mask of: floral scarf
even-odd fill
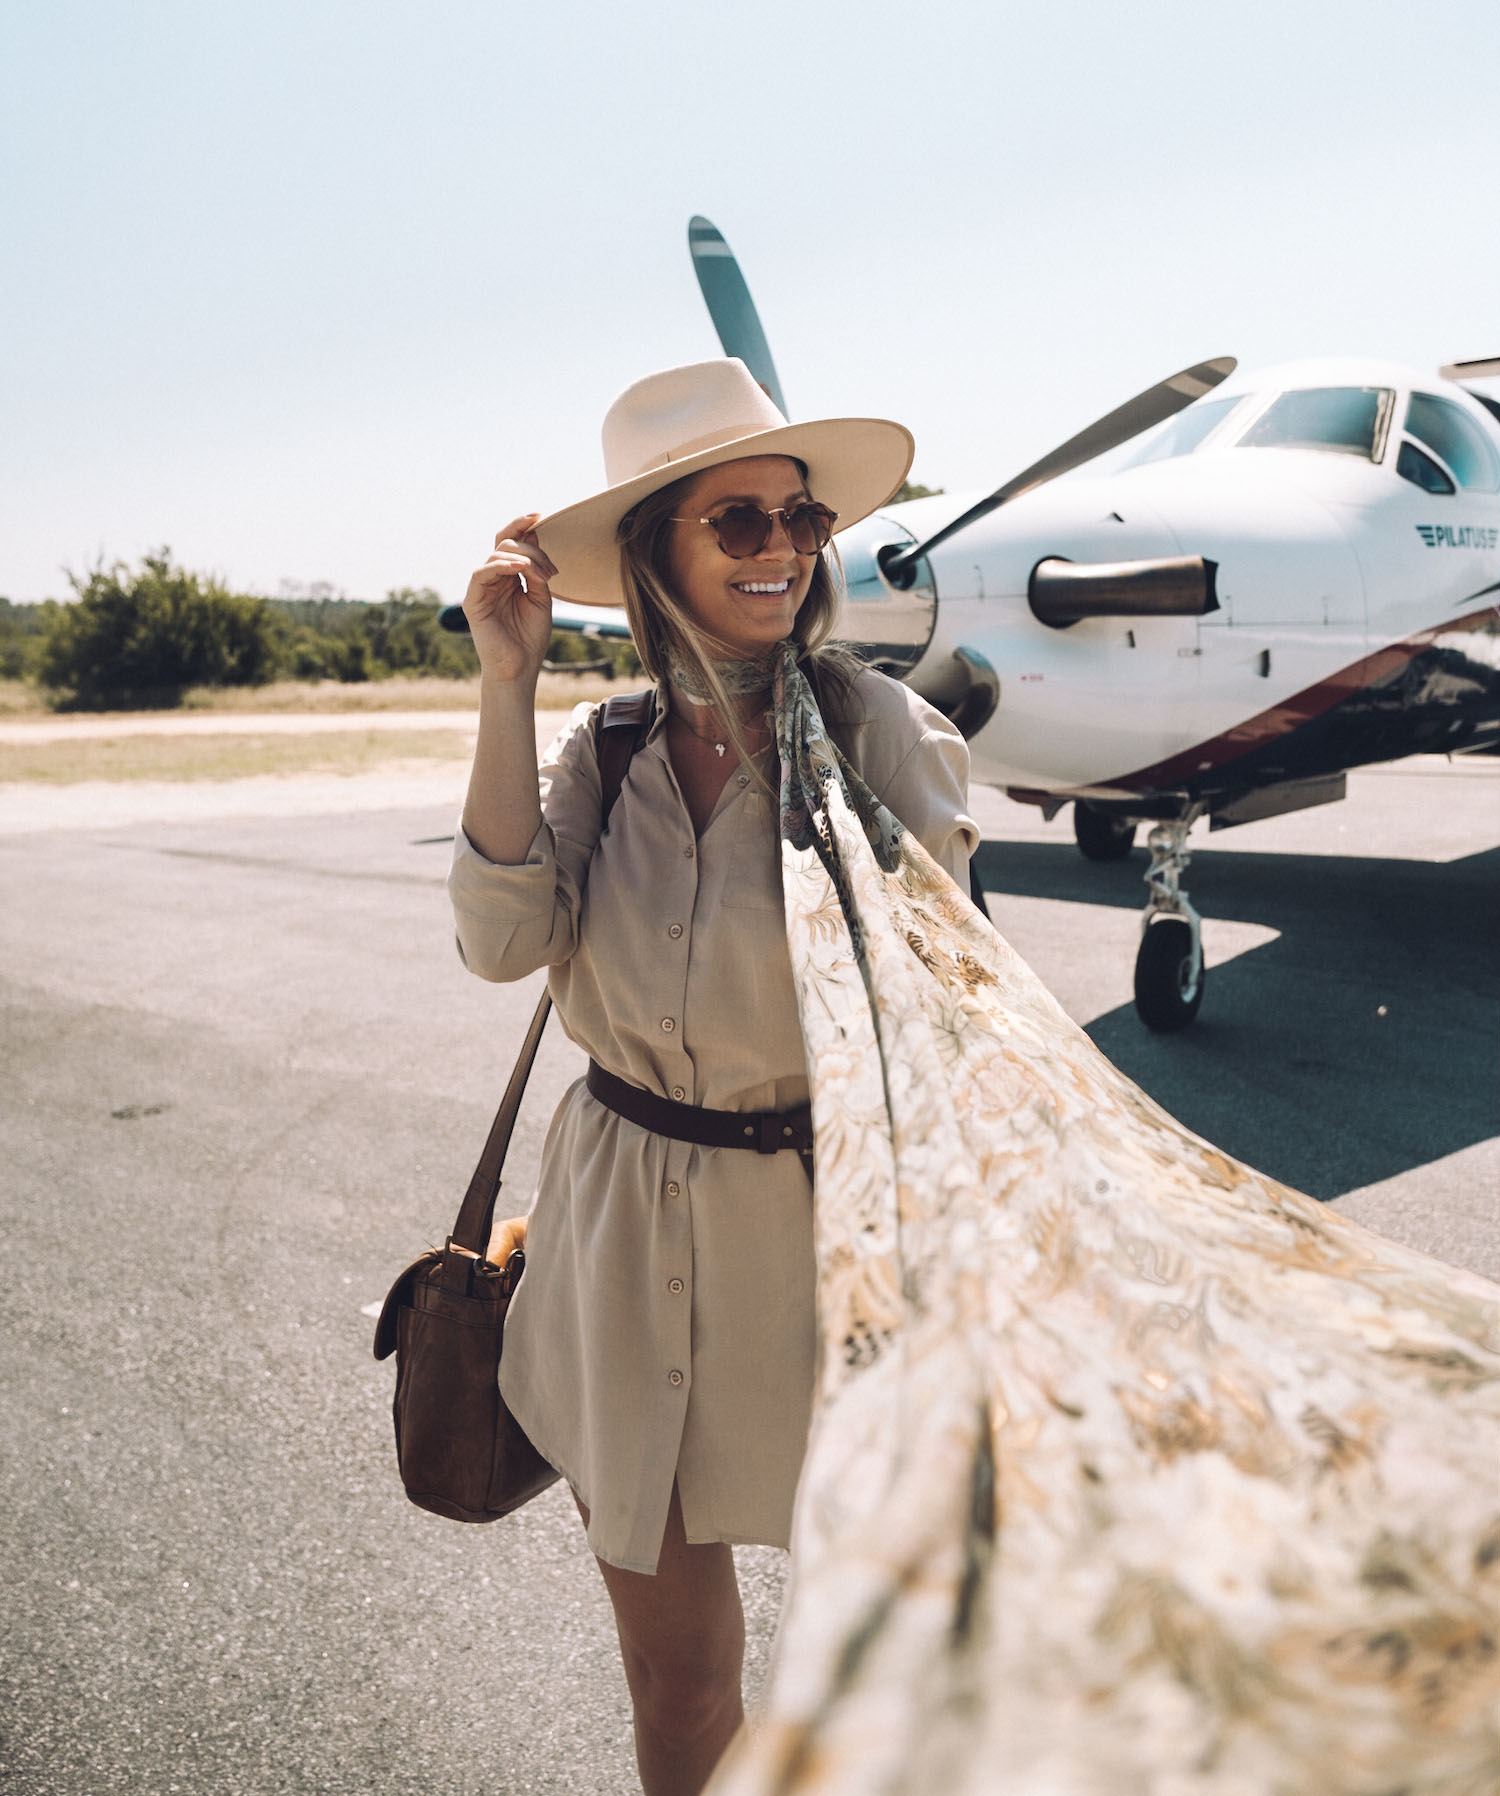
[[[777,1662],[760,1724],[711,1785],[718,1796],[800,1792],[1036,1796],[1481,1796],[1500,1788],[1500,1287],[1386,1240],[1231,1159],[1169,1117],[1111,1064],[837,754],[790,650],[776,676],[786,925],[808,1059],[817,1141],[816,1219],[821,1367]]]

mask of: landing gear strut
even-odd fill
[[[1152,860],[1145,877],[1150,890],[1135,969],[1134,986],[1136,1008],[1144,1024],[1157,1032],[1181,1030],[1193,1021],[1201,1003],[1205,981],[1200,918],[1180,886],[1181,874],[1190,861],[1185,839],[1201,812],[1194,806],[1179,818],[1155,824],[1147,838]]]

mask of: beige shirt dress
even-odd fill
[[[589,1506],[591,1550],[620,1568],[654,1573],[675,1477],[688,1541],[786,1546],[809,1420],[814,1371],[815,1281],[809,1180],[799,1155],[701,1147],[649,1133],[599,1104],[578,1080],[563,1097],[548,1134],[528,1230],[527,1268],[507,1317],[501,1383],[505,1400],[537,1447]],[[543,965],[566,1033],[607,1070],[661,1097],[722,1110],[780,1109],[808,1101],[807,1073],[784,927],[775,806],[742,770],[729,781],[700,837],[696,836],[669,762],[660,694],[654,725],[633,761],[603,837],[591,705],[580,705],[540,765],[543,821],[522,865],[488,863],[458,831],[450,882],[460,952],[468,968],[488,980],[517,980]],[[868,670],[854,688],[862,717],[840,733],[861,776],[964,889],[978,829],[967,813],[968,749],[955,727],[903,685]],[[774,752],[762,762],[774,784]]]

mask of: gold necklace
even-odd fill
[[[717,757],[722,758],[726,755],[728,747],[727,737],[722,737],[695,729],[680,713],[672,712],[671,719],[681,732],[704,744],[712,747]]]
[[[716,756],[722,759],[728,751],[727,733],[721,736],[716,732],[705,732],[694,728],[683,713],[674,710],[669,713],[669,720],[677,725],[679,729],[700,742],[712,747]],[[759,729],[764,729],[764,724],[747,724],[746,731],[747,738]]]

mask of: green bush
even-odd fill
[[[464,679],[478,672],[478,661],[469,639],[444,631],[437,620],[442,602],[439,594],[430,588],[389,591],[384,604],[369,607],[365,626],[373,658],[388,672]]]
[[[559,667],[574,663],[591,662],[600,656],[601,646],[596,639],[592,640],[577,632],[554,630],[550,639],[546,657],[548,664]]]
[[[336,598],[320,592],[315,596],[268,601],[276,627],[278,667],[285,676],[296,679],[332,678],[351,682],[385,678],[395,674],[463,679],[478,673],[477,659],[469,639],[444,632],[437,622],[442,599],[433,590],[404,588],[390,592],[383,603]]]
[[[18,604],[0,597],[0,678],[14,680],[36,678],[50,621],[59,608],[57,601],[49,600],[34,604]]]
[[[266,600],[230,593],[214,581],[172,566],[165,548],[133,572],[123,563],[97,568],[85,579],[69,575],[78,600],[56,608],[44,640],[37,669],[39,680],[68,705],[79,708],[119,708],[177,705],[187,687],[260,685],[274,676],[277,661],[275,633]]]
[[[551,671],[600,671],[610,680],[616,677],[633,678],[641,674],[641,664],[633,642],[584,635],[576,631],[555,630],[550,639],[545,664]]]
[[[444,631],[438,623],[441,597],[429,587],[391,590],[381,604],[343,598],[323,583],[274,600],[233,594],[214,581],[172,566],[165,548],[133,571],[121,563],[96,568],[85,580],[71,577],[76,603],[15,606],[0,598],[0,677],[36,678],[54,693],[54,702],[74,708],[122,708],[177,705],[187,687],[259,684],[274,678],[357,683],[401,675],[466,679],[478,674],[478,660],[469,637]],[[558,631],[552,636],[548,662],[634,677],[641,671],[633,645]]]

